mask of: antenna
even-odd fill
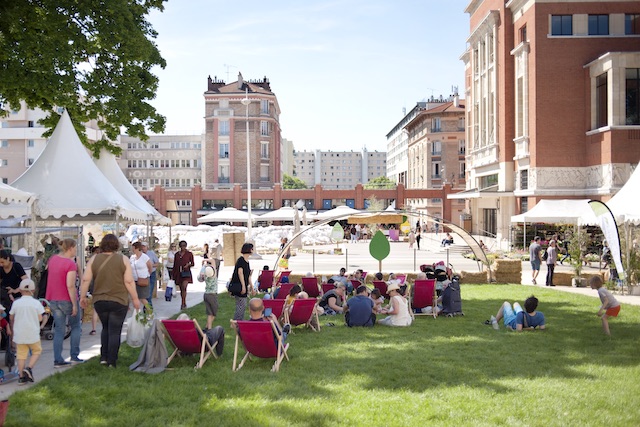
[[[229,76],[229,69],[232,68],[238,68],[238,67],[233,65],[227,64],[223,64],[223,65],[226,69],[227,80],[225,81],[228,83],[230,83]]]

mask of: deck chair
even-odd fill
[[[275,362],[272,368],[272,372],[278,372],[280,365],[284,358],[288,359],[287,351],[289,344],[283,344],[282,336],[273,322],[269,321],[237,321],[236,339],[233,362],[233,372],[240,370],[250,355],[260,358],[276,358]],[[240,342],[244,346],[246,353],[238,365],[237,363],[238,350]]]
[[[267,292],[273,287],[273,283],[275,271],[273,270],[262,270],[258,279],[259,283],[258,291]]]
[[[166,337],[174,348],[174,350],[168,358],[167,367],[175,356],[181,354],[199,354],[200,358],[194,369],[200,369],[210,356],[217,358],[214,349],[218,343],[210,344],[206,336],[195,319],[187,320],[170,320],[166,319],[161,321],[166,332]]]
[[[428,313],[417,312],[419,313],[413,313],[414,309],[421,309],[427,307],[432,307],[432,311],[431,315],[435,318],[437,317],[435,283],[437,282],[433,279],[428,279],[424,280],[415,280],[413,288],[413,295],[411,298],[411,304],[410,306],[412,315],[428,315]]]
[[[363,271],[362,274],[362,283],[364,284],[366,283],[367,271]]]
[[[365,283],[358,280],[352,279],[351,278],[350,283],[353,288],[353,292],[355,293],[358,287]]]
[[[276,316],[279,320],[283,315],[284,309],[285,299],[266,299],[268,300],[263,300],[263,304],[264,308],[272,308],[272,314]]]
[[[321,284],[322,294],[324,294],[336,288],[335,284],[331,283],[323,283]]]
[[[275,296],[274,299],[279,299],[277,300],[283,299],[283,300],[287,298],[291,289],[296,284],[292,283],[282,283],[284,284],[280,284],[280,289],[276,298]]]
[[[406,275],[404,274],[397,274],[396,277],[396,279],[400,281],[400,285],[404,285],[406,281]]]
[[[285,322],[290,324],[292,326],[305,325],[317,332],[320,331],[319,320],[316,310],[316,306],[318,302],[315,298],[309,298],[305,299],[295,299],[292,306],[291,313],[285,312]],[[312,321],[315,317],[317,328],[312,325]]]
[[[374,280],[373,283],[374,288],[379,290],[382,297],[386,298],[387,299],[389,298],[387,290],[387,283],[383,281]]]
[[[303,290],[307,293],[310,298],[316,298],[320,296],[320,289],[318,285],[318,279],[315,277],[302,277],[302,284]]]
[[[278,283],[280,283],[282,278],[285,277],[289,277],[291,273],[291,271],[289,270],[284,270],[286,271],[281,271],[279,275],[278,276]]]

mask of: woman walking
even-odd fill
[[[253,244],[249,243],[244,243],[241,249],[241,255],[236,262],[230,284],[234,284],[241,283],[240,292],[235,295],[236,305],[233,320],[243,320],[246,307],[247,295],[251,281],[251,272],[248,260],[254,248]]]
[[[174,259],[173,278],[176,284],[180,287],[182,304],[181,302],[181,310],[186,309],[186,304],[187,288],[188,284],[193,283],[193,277],[192,279],[191,269],[194,265],[194,258],[193,253],[187,250],[187,242],[183,240],[179,242],[180,250],[176,253]]]
[[[129,306],[129,297],[132,298],[134,309],[140,309],[140,302],[136,291],[130,263],[119,251],[119,240],[114,234],[108,234],[100,241],[100,248],[101,252],[90,259],[83,276],[80,293],[80,304],[83,309],[88,305],[87,294],[91,280],[94,280],[93,298],[94,308],[98,314],[103,328],[101,334],[101,354],[100,363],[115,368],[117,362],[121,339],[122,328]]]
[[[133,253],[130,258],[130,261],[137,294],[143,306],[147,304],[147,298],[149,294],[150,276],[152,268],[152,264],[149,256],[142,251],[142,242],[135,242],[132,246]]]

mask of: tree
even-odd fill
[[[102,146],[118,154],[119,148],[104,140],[92,145],[87,145],[83,124],[94,119],[109,139],[115,140],[124,126],[127,134],[147,140],[146,131],[163,132],[166,120],[146,101],[154,99],[158,85],[158,79],[150,70],[155,66],[165,67],[166,63],[153,40],[157,35],[146,17],[152,9],[163,10],[164,0],[14,0],[0,2],[0,102],[18,110],[22,99],[31,108],[40,108],[50,114],[40,122],[50,130],[44,136],[50,135],[60,117],[53,111],[54,107],[63,107],[68,111],[84,143],[96,154]]]
[[[282,187],[284,189],[306,189],[307,187],[306,183],[300,179],[295,177],[290,176],[287,174],[283,174]]]
[[[364,188],[369,189],[393,189],[396,187],[396,183],[395,183],[385,176],[380,176],[373,179],[364,185]]]

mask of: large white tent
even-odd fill
[[[638,224],[640,223],[640,197],[638,197],[640,189],[640,167],[637,167],[629,179],[625,184],[606,204],[613,214],[617,221]]]
[[[3,183],[0,183],[0,218],[21,217],[29,215],[31,206],[35,199],[34,194],[20,190]]]
[[[130,220],[143,222],[149,219],[149,214],[132,204],[115,188],[93,162],[86,149],[82,144],[73,126],[68,114],[65,110],[44,150],[31,167],[18,178],[12,185],[21,190],[36,194],[34,212],[40,219],[84,217],[91,214],[115,215]]]
[[[511,223],[539,223],[562,224],[595,225],[599,223],[593,211],[588,203],[590,199],[563,199],[559,200],[553,199],[542,199],[530,210],[522,214],[511,217]]]
[[[248,212],[244,211],[238,210],[232,207],[227,207],[223,209],[209,214],[208,214],[197,219],[198,224],[213,222],[248,222],[249,220]],[[252,214],[252,220],[257,220],[255,219],[261,217],[258,215]]]
[[[334,218],[339,219],[343,219],[350,215],[361,213],[361,211],[351,208],[345,205],[341,205],[334,208],[330,210],[323,212],[317,214],[314,219],[319,220],[324,220]]]
[[[295,221],[295,214],[296,210],[295,208],[286,206],[270,212],[263,214],[259,217],[260,221]]]

